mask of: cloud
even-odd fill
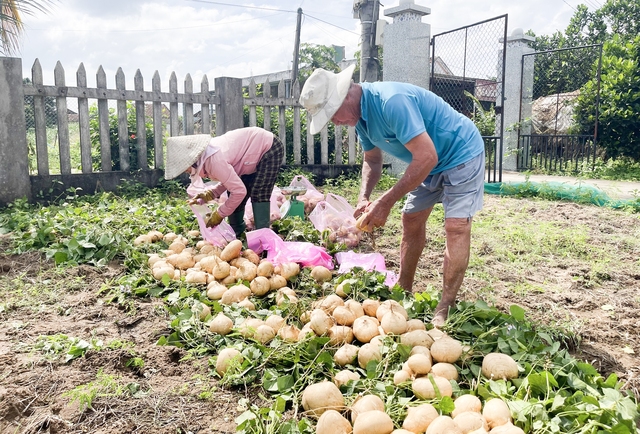
[[[120,0],[98,1],[74,0],[65,0],[63,5],[65,10],[73,10],[88,16],[99,16],[108,19],[118,19],[135,13],[143,2],[132,0]]]
[[[149,86],[154,72],[158,70],[164,86],[173,71],[181,84],[188,72],[198,87],[203,75],[207,74],[211,88],[215,77],[224,76],[243,77],[281,71],[291,68],[298,6],[303,8],[302,42],[345,46],[347,56],[352,57],[360,48],[360,22],[352,16],[353,0],[327,0],[313,2],[284,0],[240,1],[245,7],[223,6],[219,2],[164,0],[157,1],[137,0],[114,0],[108,1],[67,0],[57,3],[50,13],[25,17],[26,35],[22,43],[23,70],[28,77],[34,60],[39,58],[47,85],[53,82],[53,69],[58,60],[64,66],[68,85],[75,84],[75,73],[81,61],[86,68],[90,87],[95,83],[95,74],[101,64],[106,71],[109,87],[114,86],[116,69],[122,68],[129,84],[138,68],[145,79],[145,86]],[[548,34],[565,28],[573,14],[571,7],[555,0],[540,0],[534,3],[499,0],[482,4],[469,0],[418,0],[417,3],[431,8],[432,14],[422,19],[432,27],[432,35],[507,13],[510,31],[515,28],[532,29],[538,34]],[[385,7],[398,6],[395,2]]]

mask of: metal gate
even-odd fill
[[[597,152],[597,142],[599,103],[600,75],[602,52],[602,44],[592,45],[530,53],[523,56],[522,61],[521,79],[520,112],[518,126],[518,151],[517,166],[518,170],[535,170],[547,173],[560,172],[579,172],[583,165],[594,165]],[[594,123],[592,130],[594,134],[582,134],[574,124],[574,105],[582,87],[589,81],[594,81],[597,92]]]
[[[508,16],[506,14],[457,29],[435,35],[431,39],[431,61],[430,90],[441,97],[458,111],[473,119],[481,131],[485,144],[487,172],[487,182],[502,181],[503,116],[505,64]]]

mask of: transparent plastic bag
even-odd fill
[[[352,216],[353,217],[355,210],[347,200],[347,199],[343,197],[333,193],[326,193],[325,201],[331,205],[337,210],[343,212]]]
[[[353,209],[344,198],[332,194],[331,200],[340,208],[337,208],[330,203],[328,193],[327,200],[319,202],[313,211],[309,214],[308,218],[313,223],[315,228],[320,231],[329,230],[329,240],[338,243],[343,243],[350,248],[357,246],[361,239],[361,232],[356,226],[356,220],[353,216]],[[344,203],[338,200],[337,198],[343,199]]]
[[[215,246],[222,247],[226,246],[228,243],[236,239],[235,233],[231,226],[224,220],[218,225],[212,228],[207,227],[205,221],[206,215],[212,211],[207,205],[202,205],[194,204],[196,205],[189,205],[196,216],[198,223],[200,232],[204,240],[205,240]]]

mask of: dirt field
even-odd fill
[[[24,291],[19,282],[39,282],[52,288],[38,295],[24,293],[31,300],[28,304],[0,310],[0,433],[232,433],[236,430],[235,418],[245,410],[240,399],[260,400],[258,389],[224,389],[210,376],[206,358],[182,360],[188,353],[177,348],[155,346],[158,337],[168,333],[167,319],[159,300],[131,299],[134,309],[128,313],[114,304],[106,304],[98,293],[104,282],[124,272],[118,264],[101,269],[83,266],[61,271],[35,253],[13,256],[0,253],[0,274],[3,284],[14,282],[17,291]],[[528,270],[527,279],[534,284],[550,287],[548,291],[515,293],[508,283],[513,281],[513,275],[501,271],[502,263],[493,263],[496,280],[492,294],[480,290],[485,284],[473,274],[466,279],[460,297],[471,301],[479,297],[502,309],[516,303],[524,307],[530,318],[547,324],[568,325],[579,334],[579,346],[574,354],[594,365],[603,374],[616,373],[625,384],[624,388],[640,397],[640,253],[636,248],[634,257],[628,257],[625,264],[616,264],[615,271],[601,277],[598,284],[588,284],[591,270],[564,258],[557,258],[555,267],[543,266]],[[541,207],[529,200],[486,197],[486,209],[504,212],[528,206],[533,220],[558,222],[568,226],[585,223],[591,229],[589,242],[595,245],[606,245],[613,249],[620,243],[637,243],[640,224],[638,216],[591,206],[554,202]],[[60,334],[87,339],[96,338],[105,342],[117,339],[135,343],[134,353],[144,361],[144,366],[134,369],[124,364],[132,356],[125,348],[88,352],[86,356],[64,363],[49,360],[33,348],[38,336]],[[92,396],[92,407],[83,412],[79,403],[62,394],[94,380],[101,374],[120,378],[135,391],[134,395]],[[439,284],[438,272],[442,262],[442,252],[431,251],[427,245],[418,273],[417,289]],[[390,269],[397,270],[398,258],[397,245],[380,245]],[[491,246],[475,246],[485,258],[491,260]],[[4,251],[6,240],[0,242],[0,252]]]

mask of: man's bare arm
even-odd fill
[[[356,216],[362,213],[369,202],[371,194],[381,177],[383,165],[383,158],[382,151],[378,148],[374,148],[371,150],[364,152],[362,171],[362,179],[360,192],[358,198],[358,204],[356,210]]]
[[[399,200],[406,194],[420,185],[426,178],[437,163],[438,159],[434,144],[426,132],[417,136],[411,140],[405,145],[412,154],[412,161],[408,166],[404,174],[392,188],[387,191],[379,198],[368,206],[368,213],[361,222],[361,227],[366,227],[370,228],[384,226],[392,207]]]
[[[412,154],[412,160],[405,172],[395,185],[381,196],[379,200],[391,206],[405,195],[419,186],[426,178],[438,162],[438,157],[433,142],[428,134],[425,132],[410,140],[405,146]]]

